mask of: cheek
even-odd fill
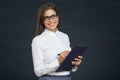
[[[60,21],[58,17],[57,23],[59,24]]]
[[[47,23],[44,21],[43,23],[46,28],[47,24]]]

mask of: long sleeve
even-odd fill
[[[78,67],[73,67],[71,71],[73,72],[77,71]]]
[[[45,63],[45,62],[44,58],[45,60],[44,55],[44,51],[39,42],[38,39],[34,38],[36,39],[33,39],[32,44],[32,53],[33,61],[34,71],[37,77],[38,76],[39,77],[43,75],[48,73],[53,72],[59,67],[58,59],[56,58],[52,61],[47,62],[49,63]]]

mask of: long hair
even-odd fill
[[[59,14],[58,10],[53,3],[46,3],[41,6],[40,7],[38,10],[38,13],[36,27],[35,36],[39,35],[44,31],[45,27],[43,23],[44,19],[44,15],[45,11],[51,9],[55,11],[58,16],[59,16]],[[60,23],[58,23],[57,28],[59,24]],[[59,20],[60,22],[60,19]]]

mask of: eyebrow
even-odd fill
[[[45,17],[49,17],[54,15],[58,15],[57,14],[53,14],[49,16],[43,16]]]

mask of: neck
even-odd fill
[[[55,33],[57,30],[57,28],[53,30],[47,29]]]

